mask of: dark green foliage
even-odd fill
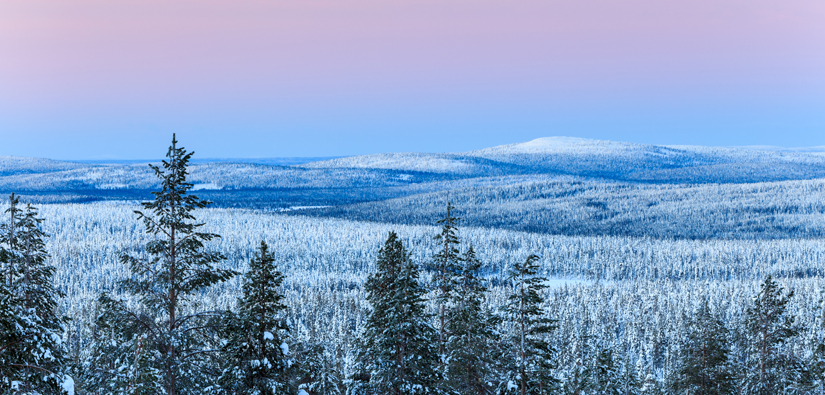
[[[362,336],[358,358],[358,373],[349,389],[351,394],[402,395],[435,394],[441,392],[438,387],[441,377],[437,370],[438,360],[435,331],[429,323],[431,317],[425,313],[424,296],[426,292],[419,282],[418,268],[410,259],[401,241],[393,231],[389,236],[379,253],[376,273],[370,275],[365,286],[368,300],[372,307],[368,315],[365,331]]]
[[[0,288],[0,328],[4,329],[0,337],[0,389],[4,392],[15,389],[24,393],[36,393],[53,394],[62,393],[68,364],[62,340],[64,319],[57,314],[57,300],[63,294],[54,288],[52,282],[55,270],[47,261],[48,255],[45,249],[45,235],[41,229],[42,220],[33,206],[27,205],[25,213],[18,209],[19,200],[13,194],[9,196],[10,206],[5,212],[9,219],[0,226],[0,277],[2,281]]]
[[[204,251],[204,244],[220,236],[199,231],[204,224],[196,221],[193,211],[205,207],[210,203],[188,193],[193,185],[186,181],[188,163],[193,153],[177,147],[175,137],[161,166],[150,165],[161,182],[161,191],[153,193],[155,200],[142,204],[145,211],[135,211],[148,233],[156,238],[145,245],[145,253],[138,256],[123,254],[120,261],[130,268],[131,276],[120,283],[122,290],[132,295],[140,304],[136,309],[126,300],[103,294],[98,302],[103,312],[98,320],[101,330],[108,330],[117,350],[112,351],[114,355],[125,356],[114,364],[99,363],[107,356],[97,354],[88,369],[95,377],[89,381],[108,382],[107,388],[120,391],[126,390],[119,378],[118,363],[135,370],[134,361],[141,361],[147,368],[140,368],[142,381],[151,381],[150,386],[160,383],[167,394],[199,394],[214,385],[217,347],[214,343],[222,327],[219,319],[221,312],[195,310],[197,295],[208,287],[226,280],[233,276],[235,272],[214,268],[224,258],[221,254]],[[98,352],[104,352],[106,347],[95,346]]]
[[[447,352],[446,381],[450,389],[460,394],[488,394],[493,392],[490,384],[495,364],[491,351],[499,337],[493,330],[498,324],[498,319],[483,309],[484,296],[487,291],[486,281],[477,275],[482,263],[476,258],[474,250],[471,246],[461,259],[463,266],[454,290],[449,313],[448,338],[446,348]]]
[[[225,331],[227,341],[224,350],[229,365],[224,371],[219,383],[228,394],[252,394],[269,395],[292,394],[289,387],[289,369],[292,363],[288,354],[286,339],[288,327],[283,316],[286,307],[283,303],[284,297],[281,288],[284,277],[277,269],[274,258],[263,240],[255,257],[251,260],[248,272],[244,275],[243,295],[238,302],[238,313],[229,316]]]
[[[719,319],[713,316],[706,300],[690,322],[687,342],[683,350],[671,387],[674,394],[707,395],[721,395],[732,394],[735,389],[734,376],[729,358],[730,350],[728,335],[728,331]]]
[[[583,333],[578,336],[574,345],[573,355],[576,357],[572,368],[569,372],[563,384],[564,394],[573,395],[580,395],[591,394],[595,389],[595,384],[593,374],[593,367],[591,351],[589,344],[590,337]]]
[[[784,349],[785,343],[798,334],[799,328],[794,325],[794,318],[786,313],[787,306],[793,296],[792,290],[783,296],[783,289],[769,276],[765,281],[752,306],[748,308],[746,328],[748,337],[748,354],[744,382],[744,394],[770,395],[796,391],[797,387],[805,384],[801,382],[803,367],[798,359]]]
[[[498,390],[500,394],[542,395],[555,393],[558,387],[558,379],[554,376],[555,362],[555,351],[546,338],[556,327],[556,322],[548,317],[542,306],[543,299],[538,293],[545,288],[546,278],[538,276],[538,256],[531,255],[522,263],[515,263],[508,273],[508,279],[513,282],[514,290],[505,308],[506,322],[512,326],[510,342],[511,346],[508,351],[505,377]]]

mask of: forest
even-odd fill
[[[193,164],[192,154],[173,142],[163,162],[113,167],[15,159],[0,172],[0,190],[9,192],[0,219],[0,393],[21,394],[626,394],[825,394],[824,226],[821,154],[754,152],[690,147],[660,148],[584,141],[577,149],[504,146],[465,154],[391,154],[275,166],[238,163]],[[782,177],[771,169],[778,160],[795,169]]]

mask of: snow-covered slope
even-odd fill
[[[521,172],[518,166],[469,155],[455,154],[403,153],[387,153],[349,157],[309,163],[299,166],[305,168],[323,169],[338,168],[363,169],[378,169],[435,173],[468,176],[509,174]]]
[[[44,173],[74,169],[94,167],[91,165],[72,162],[54,160],[42,158],[36,158],[13,156],[0,156],[0,176],[6,176],[18,174],[23,174]]]

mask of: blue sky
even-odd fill
[[[338,156],[401,151],[447,152],[469,150],[549,136],[569,136],[655,144],[825,146],[825,2],[818,0],[702,0],[691,2],[576,0],[506,2],[497,0],[479,2],[422,0],[398,2],[310,0],[303,2],[245,0],[231,4],[215,0],[193,1],[13,0],[0,5],[0,154],[71,159],[128,159],[161,157],[173,132],[200,157]]]

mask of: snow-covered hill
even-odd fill
[[[42,158],[37,158],[13,156],[0,156],[0,177],[19,174],[44,173],[74,169],[95,167],[93,165],[71,162],[54,160]]]

